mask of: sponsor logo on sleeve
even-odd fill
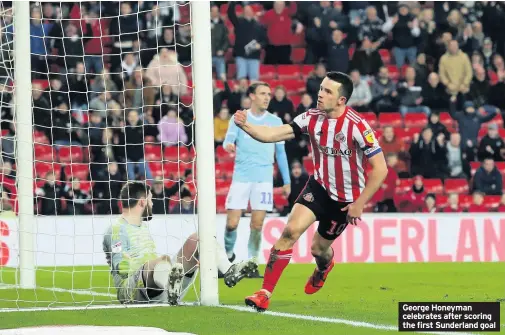
[[[364,137],[367,144],[370,145],[374,145],[376,141],[375,139],[374,132],[372,129],[368,129],[363,133],[363,137]]]

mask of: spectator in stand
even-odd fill
[[[355,51],[349,68],[358,70],[364,78],[362,79],[368,80],[368,77],[376,75],[384,64],[383,63],[380,55],[376,48],[374,50],[372,43],[367,37],[362,41],[360,49]]]
[[[151,10],[144,13],[141,23],[145,30],[143,33],[143,37],[147,42],[148,46],[156,46],[156,42],[163,36],[165,27],[174,26],[173,15],[173,11],[170,11],[170,15],[163,15],[158,4],[154,4]]]
[[[467,94],[469,91],[473,73],[470,61],[468,55],[461,51],[457,40],[451,40],[449,43],[447,52],[440,58],[439,65],[439,73],[441,82],[446,86],[448,94],[452,95]]]
[[[186,133],[186,129],[182,121],[178,116],[176,110],[170,109],[166,115],[162,117],[158,125],[159,135],[158,140],[165,146],[177,146],[184,145],[188,143],[188,137]]]
[[[170,85],[174,94],[185,95],[188,91],[188,82],[187,77],[183,69],[182,65],[178,62],[177,55],[174,51],[170,51],[166,48],[162,48],[159,54],[155,56],[149,65],[145,73],[145,77],[150,78],[150,86],[159,86],[165,84]]]
[[[240,109],[250,109],[251,107],[252,102],[250,98],[246,96],[244,96],[241,100]]]
[[[497,73],[498,73],[501,71],[505,71],[505,65],[503,57],[499,54],[495,54],[492,59],[492,70]]]
[[[5,162],[15,163],[16,155],[17,154],[16,147],[17,143],[16,132],[16,124],[11,122],[7,130],[8,132],[3,135],[0,140],[1,154],[1,160]]]
[[[459,213],[463,211],[461,207],[459,205],[459,195],[456,193],[450,193],[448,196],[448,201],[447,205],[443,208],[442,212],[447,213]]]
[[[464,104],[465,109],[467,107],[482,108],[487,113],[493,112],[493,110],[497,112],[495,107],[488,104],[488,99],[490,92],[491,85],[487,76],[486,70],[481,66],[474,66],[474,76],[470,86],[470,90],[466,96],[466,100]]]
[[[327,48],[326,42],[331,39],[331,33],[334,29],[345,30],[348,23],[347,17],[339,10],[331,7],[331,1],[320,1],[320,4],[314,4],[309,8],[308,19],[308,23],[305,36],[307,44],[305,64],[313,64],[318,62],[325,56]]]
[[[48,68],[47,55],[50,54],[49,37],[49,32],[53,29],[54,23],[42,23],[42,14],[39,6],[35,6],[31,8],[30,23],[30,49],[32,73],[32,79],[44,79],[44,78],[48,72]],[[9,25],[7,29],[9,33],[13,33],[13,25]]]
[[[237,2],[233,1],[229,3],[227,13],[229,18],[235,29],[236,40],[234,46],[234,53],[237,69],[237,79],[248,78],[251,80],[259,80],[259,71],[261,50],[266,46],[266,39],[264,27],[259,24],[255,18],[253,9],[248,4],[244,8],[244,15],[240,18],[237,17],[235,7]]]
[[[464,178],[469,179],[471,175],[469,161],[473,161],[474,156],[472,151],[470,147],[463,148],[461,141],[461,137],[459,133],[455,132],[450,134],[450,141],[446,145],[447,151],[447,155],[449,178]]]
[[[483,32],[482,24],[480,21],[476,21],[472,23],[472,35],[477,41],[479,46],[483,46],[484,45],[485,35]]]
[[[487,213],[490,211],[485,207],[484,203],[485,197],[484,199],[485,194],[483,192],[475,191],[473,194],[473,202],[469,207],[467,210],[468,213]]]
[[[222,145],[226,136],[227,131],[228,129],[230,117],[229,109],[225,107],[222,107],[218,114],[214,119],[214,137],[215,147]]]
[[[474,191],[479,191],[487,195],[502,195],[503,185],[502,176],[496,167],[493,158],[485,158],[482,163],[481,167],[478,168],[473,178],[473,187]]]
[[[6,77],[0,77],[0,126],[2,130],[6,129],[10,129],[12,123],[13,117],[13,97],[12,93],[10,89],[7,85],[9,79]],[[0,67],[0,73],[1,71],[1,65]],[[2,62],[1,58],[0,62]]]
[[[51,128],[47,129],[46,136],[50,139],[52,144],[56,145],[58,150],[58,146],[81,145],[82,130],[82,126],[70,112],[67,104],[63,102],[52,111]]]
[[[101,113],[97,111],[93,111],[90,116],[89,122],[84,125],[83,128],[88,130],[83,133],[82,139],[83,143],[87,146],[89,146],[91,156],[93,162],[105,162],[107,157],[106,154],[106,149],[104,141],[105,137],[104,130],[106,127],[106,125],[102,118]]]
[[[50,104],[43,91],[42,86],[38,83],[34,83],[32,86],[33,112],[33,118],[34,126],[36,130],[42,131],[47,133],[52,124],[50,122],[51,118],[51,108]]]
[[[102,38],[108,19],[98,18],[97,11],[91,9],[86,13],[82,12],[81,15],[86,24],[85,29],[85,35],[89,37],[88,39],[81,41],[84,45],[84,51],[85,55],[84,58],[86,71],[89,73],[101,73],[104,67]],[[89,27],[88,22],[91,28],[90,34],[87,30]]]
[[[319,92],[322,81],[326,76],[326,74],[327,70],[324,64],[320,63],[319,63],[315,65],[315,67],[314,72],[311,74],[307,80],[306,87],[306,92],[311,96],[312,100],[317,102],[318,92]]]
[[[86,192],[81,190],[81,181],[77,178],[73,178],[71,183],[66,185],[65,186],[62,191],[62,194],[66,201],[66,215],[84,215],[90,213],[90,204],[91,196]]]
[[[316,108],[316,104],[312,99],[310,95],[306,93],[305,92],[302,96],[300,103],[297,108],[296,113],[296,115],[299,115],[303,113],[312,108]]]
[[[450,32],[454,38],[454,39],[458,39],[462,38],[464,33],[465,27],[465,23],[464,18],[461,13],[457,8],[455,8],[450,11],[446,21],[443,25],[442,23],[442,28]]]
[[[73,111],[76,115],[76,117],[81,123],[83,120],[83,110],[86,110],[88,107],[88,88],[90,85],[85,73],[84,63],[80,62],[76,64],[75,73],[67,73],[68,83],[68,89],[70,93],[70,97],[71,107]]]
[[[89,102],[89,109],[93,111],[99,112],[104,119],[107,115],[107,106],[108,102],[111,98],[110,93],[105,91],[101,91],[103,92],[97,92],[98,94],[96,97]]]
[[[440,112],[448,109],[449,105],[449,98],[446,92],[444,86],[440,82],[438,74],[435,72],[431,72],[428,77],[428,81],[423,85],[422,90],[423,105],[429,108],[433,112]]]
[[[423,176],[415,176],[413,179],[413,185],[412,190],[404,194],[395,194],[395,205],[399,212],[413,213],[422,211],[424,205],[424,201],[426,194],[424,187],[423,180]]]
[[[123,59],[121,63],[121,68],[116,72],[121,72],[123,80],[124,81],[128,81],[139,64],[140,60],[138,56],[136,57],[135,53],[131,52],[132,53],[125,53],[123,57]]]
[[[246,93],[248,88],[249,84],[248,80],[245,78],[239,80],[238,85],[235,83],[233,86],[233,91],[230,92],[228,96],[227,105],[229,110],[233,115],[236,111],[241,109],[241,105],[243,98],[247,97]]]
[[[111,78],[109,71],[107,69],[103,69],[101,73],[96,76],[90,88],[90,98],[93,99],[102,92],[109,92],[112,99],[117,100],[120,92],[115,82]]]
[[[118,67],[121,62],[121,55],[126,52],[131,52],[133,49],[133,41],[140,39],[139,33],[141,30],[138,22],[139,17],[138,13],[132,13],[132,8],[130,2],[120,2],[120,11],[119,16],[110,18],[109,33],[113,38],[114,41],[112,45],[112,49],[110,59],[112,69]]]
[[[51,32],[51,37],[54,38],[54,45],[53,47],[57,49],[57,55],[64,55],[64,57],[58,57],[56,63],[63,68],[67,72],[75,67],[78,62],[84,62],[84,47],[83,40],[92,36],[92,29],[90,24],[82,21],[77,26],[70,22],[63,29],[63,25],[59,24],[55,24]],[[82,28],[84,28],[85,34],[83,34]]]
[[[397,210],[394,202],[394,198],[396,191],[396,187],[399,183],[399,178],[396,172],[395,167],[397,164],[398,159],[395,153],[387,153],[386,158],[388,169],[388,173],[386,179],[379,190],[373,198],[373,202],[376,202],[376,212],[397,212]]]
[[[291,122],[294,117],[294,108],[293,104],[291,100],[287,98],[286,91],[283,86],[277,86],[274,92],[274,96],[270,103],[268,107],[268,111],[275,114],[282,119],[283,123],[287,124]]]
[[[136,180],[137,171],[141,177],[147,180],[152,180],[152,174],[148,164],[145,160],[144,155],[144,130],[143,124],[139,117],[139,113],[135,110],[131,110],[128,114],[127,119],[128,122],[125,128],[126,155],[128,180]]]
[[[296,1],[290,1],[289,7],[286,7],[285,1],[274,1],[273,8],[267,11],[262,18],[261,23],[265,26],[268,40],[268,44],[266,47],[266,54],[264,62],[266,64],[290,64],[292,32],[292,17],[297,13],[297,6]]]
[[[95,180],[95,184],[93,188],[93,196],[94,214],[99,214],[103,215],[112,214],[119,214],[120,212],[118,202],[120,198],[120,191],[125,181],[125,179],[116,162],[110,161],[107,166],[107,169],[100,172]]]
[[[124,96],[124,107],[127,109],[141,109],[145,110],[154,106],[155,95],[156,93],[154,86],[162,85],[162,87],[169,86],[173,91],[178,89],[170,83],[165,82],[156,84],[156,85],[151,82],[152,77],[148,76],[147,71],[144,76],[143,76],[141,67],[137,67],[130,79],[125,85]]]
[[[153,201],[152,212],[154,214],[159,214],[164,215],[170,213],[170,198],[175,195],[180,191],[184,184],[184,180],[181,179],[170,187],[165,187],[163,181],[162,177],[158,177],[153,181],[152,194],[152,203]]]
[[[412,66],[414,69],[416,74],[416,78],[421,82],[426,82],[427,80],[429,71],[426,62],[426,55],[423,53],[419,53],[416,59],[416,63]]]
[[[403,175],[408,174],[408,170],[406,162],[408,155],[405,151],[405,141],[395,135],[394,128],[390,126],[385,126],[382,135],[379,140],[379,144],[380,144],[383,151],[386,156],[390,154],[396,154],[397,162],[393,165],[395,166],[395,170],[399,175]],[[391,156],[390,161],[394,160]]]
[[[1,193],[0,206],[0,212],[10,211],[14,210],[14,206],[13,202],[9,196],[7,192],[6,192],[0,188]]]
[[[191,25],[186,24],[184,25],[180,25],[177,31],[176,39],[177,45],[176,47],[178,62],[186,66],[191,65],[192,61],[192,50],[191,29]]]
[[[452,118],[458,122],[458,126],[461,137],[462,147],[465,148],[469,147],[474,149],[477,145],[478,134],[482,124],[487,122],[493,119],[497,112],[492,112],[486,115],[481,115],[480,113],[476,113],[476,109],[473,107],[468,107],[462,112],[456,112],[456,97],[452,96],[450,100],[450,107],[449,112]]]
[[[432,112],[429,117],[427,126],[432,129],[435,138],[436,137],[440,134],[444,134],[445,139],[448,140],[450,136],[450,134],[446,127],[446,126],[441,123],[440,122],[440,115],[436,112]]]
[[[373,80],[371,88],[372,96],[372,100],[371,107],[377,115],[382,112],[389,112],[398,110],[396,98],[398,94],[396,90],[396,85],[389,77],[389,72],[387,67],[381,67],[378,76]]]
[[[447,149],[445,145],[445,136],[441,133],[435,138],[431,129],[427,127],[422,132],[421,139],[419,134],[414,134],[413,141],[409,150],[411,158],[411,171],[412,175],[421,175],[426,178],[445,178],[447,174]]]
[[[213,79],[213,108],[214,114],[218,112],[223,105],[224,100],[228,100],[228,104],[230,103],[229,100],[231,93],[230,87],[226,79],[226,75],[224,75],[220,78],[224,85],[224,89],[219,88],[215,79]],[[235,111],[237,110],[236,108]]]
[[[392,31],[393,39],[393,52],[396,64],[399,70],[404,65],[405,59],[408,59],[409,64],[412,66],[415,62],[417,53],[416,38],[420,36],[420,30],[417,19],[410,13],[410,9],[406,3],[399,3],[398,13],[387,21],[382,30],[386,32]]]
[[[173,27],[168,27],[163,30],[163,35],[159,37],[157,41],[154,41],[154,46],[153,44],[154,52],[150,58],[146,57],[149,61],[163,48],[165,48],[170,51],[176,51],[176,43],[174,29]],[[212,47],[214,47],[214,44],[212,40]]]
[[[351,70],[350,76],[352,80],[354,85],[354,89],[352,94],[347,104],[349,106],[359,112],[367,112],[369,109],[369,105],[372,100],[372,94],[369,85],[367,81],[361,79],[360,71],[356,70]]]
[[[228,34],[228,30],[224,22],[220,17],[219,10],[218,6],[215,5],[211,7],[211,37],[212,59],[212,63],[215,68],[217,77],[220,78],[224,75],[226,75],[226,67],[225,54],[227,50],[229,45]]]
[[[56,106],[63,103],[69,104],[68,94],[67,90],[63,85],[59,74],[50,74],[49,78],[50,80],[50,84],[48,88],[45,93],[51,103],[52,106]]]
[[[405,80],[399,82],[397,87],[399,104],[399,110],[403,117],[408,113],[416,113],[420,112],[425,113],[428,117],[432,111],[427,106],[423,105],[422,88],[421,84],[416,79],[416,73],[413,67],[408,67],[405,73]]]
[[[497,212],[504,213],[505,213],[505,193],[504,193],[501,198],[501,200],[499,205],[497,209]]]
[[[302,164],[296,160],[291,163],[291,191],[288,197],[288,201],[289,205],[286,211],[286,207],[283,211],[289,213],[294,205],[296,200],[300,194],[307,183],[310,176],[304,170]]]
[[[328,71],[336,71],[340,72],[347,73],[349,66],[349,49],[346,42],[345,43],[343,34],[341,30],[335,29],[331,34],[328,43],[326,58],[327,62]]]
[[[186,185],[185,184],[180,192],[180,195],[181,199],[178,204],[174,206],[171,212],[171,214],[195,214],[196,210],[194,206],[194,201],[191,194],[190,190],[188,189]]]
[[[366,17],[364,21],[358,24],[358,39],[361,41],[367,39],[372,43],[371,48],[376,50],[380,48],[386,39],[387,37],[383,30],[384,23],[382,19],[378,17],[377,13],[377,9],[373,6],[368,6],[366,9]]]
[[[38,205],[35,208],[35,214],[48,216],[49,215],[57,215],[62,214],[61,198],[63,197],[63,191],[60,183],[56,183],[55,173],[49,171],[45,176],[45,181],[46,181],[42,187],[35,190],[36,201]]]
[[[432,49],[436,40],[435,36],[436,30],[436,24],[434,20],[434,13],[432,8],[424,8],[418,17],[419,21],[419,26],[420,30],[419,43],[418,51],[426,54],[431,55],[432,53]]]
[[[478,157],[479,161],[483,161],[486,158],[490,158],[496,161],[505,161],[505,144],[504,140],[499,135],[498,129],[498,125],[491,122],[488,126],[488,132],[481,140],[478,149]]]
[[[3,190],[3,191],[7,192],[10,196],[14,196],[17,194],[16,187],[16,172],[13,168],[13,164],[9,161],[4,161],[2,165],[1,176],[1,182],[0,184]]]
[[[472,25],[470,24],[465,24],[465,28],[464,28],[462,36],[458,39],[458,41],[461,47],[461,50],[467,54],[468,55],[470,55],[475,51],[480,49],[479,41],[475,38],[473,36],[473,32]]]
[[[427,194],[424,200],[424,206],[422,212],[425,213],[434,213],[438,212],[436,201],[436,197],[435,194],[429,193],[431,194]]]
[[[491,86],[489,93],[489,98],[488,103],[493,106],[496,106],[501,112],[503,117],[505,117],[505,94],[502,93],[505,92],[505,70],[497,73],[498,81],[495,85]]]

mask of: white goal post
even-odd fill
[[[191,1],[192,59],[194,88],[193,93],[195,129],[196,163],[196,177],[198,188],[197,210],[199,243],[200,305],[211,306],[219,304],[215,240],[216,240],[216,206],[213,123],[212,61],[211,52],[210,1]],[[17,186],[19,210],[18,215],[18,234],[19,240],[18,261],[19,277],[16,281],[19,289],[35,289],[39,287],[36,282],[37,252],[37,218],[34,214],[34,149],[32,113],[32,76],[30,45],[30,3],[26,1],[13,1],[14,41],[14,122],[16,127],[17,147]]]

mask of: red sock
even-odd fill
[[[267,266],[265,271],[263,284],[262,288],[272,293],[282,273],[285,268],[289,263],[292,256],[292,249],[281,251],[272,248]]]

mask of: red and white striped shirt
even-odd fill
[[[374,132],[365,120],[355,111],[351,107],[346,107],[345,111],[338,119],[329,119],[326,113],[317,109],[312,109],[296,117],[293,122],[300,128],[301,132],[309,135],[314,167],[314,177],[335,201],[344,202],[355,202],[364,189],[366,181],[367,159],[382,151]]]

